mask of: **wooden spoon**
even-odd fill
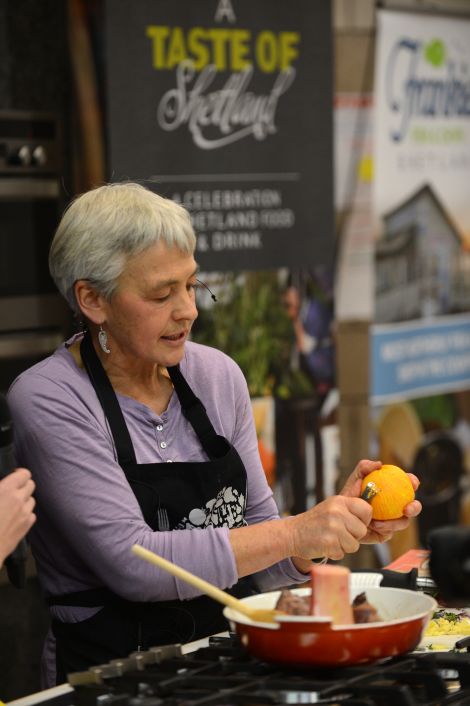
[[[278,615],[286,614],[274,609],[266,609],[250,607],[240,600],[184,569],[135,543],[132,548],[133,553],[145,560],[165,570],[174,576],[197,588],[198,589],[220,603],[233,609],[243,614],[250,619],[257,622],[275,622]]]

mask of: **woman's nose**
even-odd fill
[[[179,298],[177,305],[175,308],[175,318],[194,320],[198,317],[198,312],[195,301],[195,295],[194,290],[185,290]]]

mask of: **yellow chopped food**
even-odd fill
[[[447,651],[449,650],[449,646],[445,644],[433,643],[426,648],[430,651],[435,651],[440,652]]]
[[[449,620],[440,616],[439,618],[433,618],[429,623],[424,633],[425,637],[441,635],[452,635],[456,634],[461,635],[470,635],[470,619],[466,617],[456,620]]]

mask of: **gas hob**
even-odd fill
[[[185,654],[178,645],[157,648],[71,675],[69,686],[46,692],[14,702],[15,706],[30,706],[41,703],[45,706],[250,706],[317,704],[328,706],[454,706],[470,706],[470,653],[415,653],[387,660],[379,664],[337,668],[289,668],[262,662],[248,655],[235,636],[210,638],[207,646]]]

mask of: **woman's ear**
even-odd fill
[[[77,303],[83,315],[90,321],[98,325],[102,324],[105,320],[104,305],[104,299],[91,284],[88,280],[80,279],[75,282],[74,287],[74,291]]]

